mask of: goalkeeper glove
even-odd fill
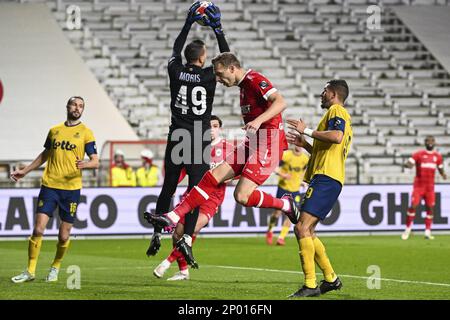
[[[220,10],[216,5],[212,4],[204,10],[207,17],[207,24],[213,29],[215,33],[222,33],[221,18],[221,14]]]
[[[195,22],[201,19],[202,17],[201,15],[196,13],[197,9],[201,6],[200,1],[196,1],[196,2],[192,4],[188,11],[186,22],[187,24],[191,25]]]

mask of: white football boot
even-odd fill
[[[411,230],[410,228],[406,228],[404,232],[401,236],[402,240],[408,240],[409,236],[410,236]]]
[[[31,274],[26,270],[20,274],[11,278],[11,281],[14,283],[21,283],[25,282],[32,281],[35,279],[35,276]]]
[[[190,276],[189,277],[189,272],[186,268],[186,270],[180,271],[176,273],[172,277],[167,279],[169,281],[187,280],[189,280]]]
[[[52,267],[51,267],[48,274],[45,279],[46,282],[56,282],[58,281],[58,277],[59,269]]]
[[[157,278],[161,278],[163,277],[165,272],[169,269],[170,265],[170,262],[166,259],[165,259],[154,269],[153,273]]]
[[[425,234],[424,235],[425,239],[432,240],[436,239],[435,238],[435,237],[431,235],[431,230],[425,230]]]

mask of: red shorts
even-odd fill
[[[274,135],[266,139],[260,139],[259,143],[253,142],[252,139],[246,139],[231,152],[226,155],[225,161],[230,165],[234,172],[235,176],[241,175],[259,185],[263,184],[265,182],[278,166],[283,154],[284,149],[283,139],[280,134],[277,133],[278,130],[274,130]]]
[[[420,186],[414,185],[412,195],[412,206],[416,206],[420,204],[422,198],[424,198],[426,207],[434,207],[435,205],[435,195],[434,186]]]
[[[207,216],[208,217],[208,221],[212,219],[212,218],[217,212],[219,207],[222,203],[224,200],[226,188],[226,184],[222,184],[213,194],[209,195],[209,199],[200,205],[199,210],[199,214],[203,214]],[[184,215],[181,219],[180,217],[179,223],[183,224],[184,226],[185,222],[185,217]],[[188,192],[187,191],[182,195],[182,200],[184,199]]]

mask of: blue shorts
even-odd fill
[[[63,190],[59,189],[49,188],[45,186],[41,186],[41,189],[38,198],[38,203],[36,213],[44,213],[50,217],[53,217],[53,213],[58,206],[59,210],[59,215],[62,221],[73,224],[78,204],[80,200],[80,189],[76,190]]]
[[[277,192],[276,198],[280,198],[285,194],[291,194],[294,199],[295,203],[298,205],[300,205],[302,197],[305,194],[301,194],[299,191],[295,192],[291,192],[284,189],[280,187],[278,187]]]
[[[301,211],[304,211],[312,215],[318,217],[321,221],[327,216],[332,209],[337,200],[340,193],[342,189],[341,183],[325,175],[315,175],[311,181],[302,202],[301,207]]]

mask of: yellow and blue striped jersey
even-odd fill
[[[353,136],[351,122],[351,118],[348,112],[342,105],[334,104],[328,110],[322,118],[316,130],[318,131],[339,130],[343,132],[343,138],[340,144],[324,142],[317,139],[314,139],[311,157],[305,176],[305,181],[310,182],[314,175],[321,174],[325,175],[340,182],[343,186],[345,178],[345,163],[351,144]]]
[[[47,187],[52,188],[66,190],[74,190],[81,189],[82,185],[82,175],[81,170],[76,167],[76,160],[83,160],[85,154],[90,155],[97,153],[94,136],[91,130],[82,123],[72,126],[67,126],[64,122],[54,126],[50,129],[44,146],[48,153],[47,164],[42,179],[42,184]]]
[[[279,178],[278,187],[290,192],[298,192],[302,183],[306,168],[309,160],[309,156],[302,152],[301,154],[297,155],[291,150],[286,150],[283,154],[280,166],[280,172],[286,173],[290,175],[290,179]]]

